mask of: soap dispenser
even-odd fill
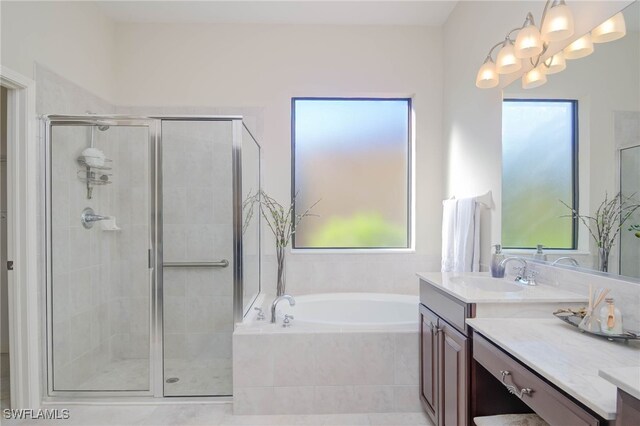
[[[500,268],[500,263],[506,258],[502,253],[500,244],[497,244],[492,247],[495,247],[495,253],[492,254],[491,262],[490,266],[491,276],[497,278],[504,278],[504,268]]]
[[[543,251],[543,246],[542,244],[538,244],[537,246],[537,250],[533,257],[533,259],[543,261],[547,261],[547,256]]]

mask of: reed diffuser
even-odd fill
[[[593,313],[598,311],[598,307],[605,299],[610,290],[607,288],[599,288],[594,291],[591,283],[589,286],[589,295],[588,306],[586,310],[586,313],[579,325],[579,328],[589,332],[599,332],[600,330],[599,318]]]

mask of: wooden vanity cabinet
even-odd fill
[[[469,360],[469,338],[421,303],[420,308],[421,321],[420,368],[420,397],[426,411],[436,426],[447,426],[468,425]]]
[[[640,425],[640,401],[633,396],[619,389],[617,390],[617,416],[615,426]]]

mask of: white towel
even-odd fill
[[[442,255],[442,272],[472,272],[479,271],[479,243],[480,209],[474,198],[457,199],[443,201]]]

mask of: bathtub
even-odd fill
[[[233,383],[234,413],[239,414],[310,414],[396,412],[418,412],[422,410],[419,398],[419,329],[418,296],[369,293],[329,293],[294,296],[297,303],[291,308],[285,300],[278,304],[276,325],[270,323],[270,307],[273,297],[262,297],[255,302],[265,311],[266,320],[256,321],[255,313],[236,326],[233,336]],[[291,326],[283,329],[282,320],[285,314],[295,315]]]
[[[321,294],[304,295],[295,297],[296,304],[290,307],[286,300],[278,304],[277,314],[278,322],[281,322],[285,314],[294,315],[293,324],[338,326],[342,327],[365,328],[386,328],[417,327],[419,319],[418,308],[418,296],[372,293],[325,293]]]

